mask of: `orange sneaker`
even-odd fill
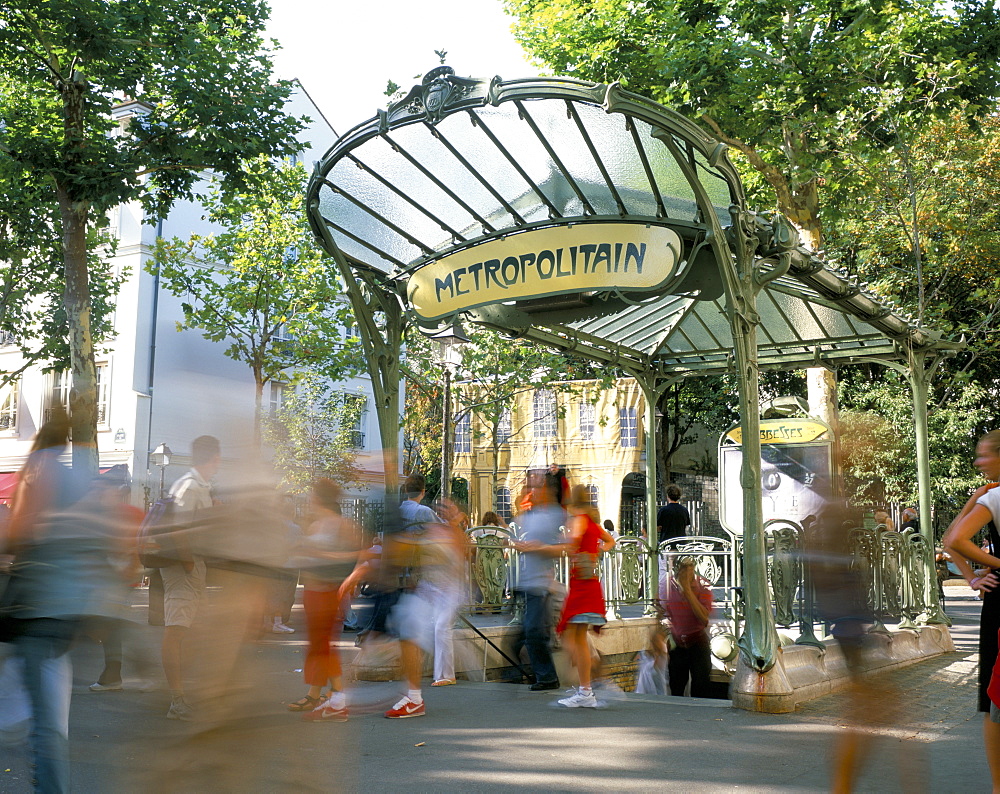
[[[423,701],[416,703],[407,696],[402,699],[391,709],[385,712],[385,717],[390,719],[416,717],[425,715],[425,707]]]

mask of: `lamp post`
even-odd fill
[[[452,369],[457,369],[461,362],[461,349],[459,345],[470,341],[457,319],[452,325],[429,337],[438,343],[439,360],[443,369],[444,384],[443,397],[441,477],[440,498],[450,498],[450,491],[452,443],[451,384]]]
[[[160,469],[159,499],[163,497],[165,488],[165,468],[169,465],[172,452],[165,443],[160,443],[150,455],[152,463]]]

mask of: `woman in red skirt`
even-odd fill
[[[591,686],[591,653],[588,638],[589,627],[598,628],[606,623],[606,609],[601,584],[597,574],[599,553],[614,548],[615,540],[600,524],[596,508],[590,501],[586,486],[578,485],[572,489],[567,509],[571,517],[569,527],[571,534],[568,546],[571,556],[570,582],[568,592],[557,629],[563,636],[563,641],[577,669],[580,685],[575,695],[558,701],[561,705],[572,708],[583,707],[593,708],[598,705]]]

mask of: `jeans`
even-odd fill
[[[23,659],[23,674],[32,709],[31,745],[35,767],[35,790],[47,794],[62,794],[70,791],[69,754],[69,715],[72,679],[72,669],[68,653],[71,636],[64,631],[69,626],[59,626],[69,621],[27,620],[25,628],[14,640],[15,653]]]
[[[548,592],[538,593],[524,591],[525,606],[523,622],[524,642],[531,664],[536,681],[543,684],[558,683],[558,677],[550,649],[551,627],[549,604],[549,596]]]

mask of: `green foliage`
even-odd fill
[[[478,421],[477,440],[493,449],[494,483],[497,477],[498,449],[505,422],[510,421],[510,437],[515,438],[535,421],[534,416],[520,416],[514,402],[518,394],[540,388],[549,388],[558,392],[574,391],[571,379],[596,379],[606,388],[618,374],[611,368],[599,369],[539,345],[511,338],[483,327],[465,328],[470,341],[453,351],[455,374],[452,415],[455,419],[470,413]],[[404,431],[406,454],[404,470],[421,470],[428,478],[439,477],[442,450],[443,382],[442,352],[436,343],[411,326],[407,338],[407,387]]]
[[[843,463],[848,494],[858,505],[871,506],[893,502],[916,505],[916,457],[912,421],[912,404],[907,385],[895,372],[889,371],[879,378],[860,377],[844,382],[845,401],[851,405],[840,414]],[[972,464],[977,440],[984,431],[980,406],[989,397],[984,388],[970,384],[954,401],[929,411],[930,456],[932,496],[939,531],[946,526],[964,504],[972,490],[983,483]]]
[[[205,169],[216,173],[226,190],[241,188],[250,174],[241,164],[257,155],[281,156],[293,152],[302,123],[283,112],[291,84],[272,80],[270,55],[261,37],[268,10],[263,0],[233,0],[222,5],[201,0],[115,0],[82,3],[69,0],[24,0],[5,5],[0,26],[0,189],[7,217],[38,218],[33,235],[21,226],[16,248],[33,251],[46,276],[63,279],[62,300],[73,375],[72,415],[75,461],[96,471],[96,377],[92,318],[106,316],[100,294],[113,295],[115,284],[92,270],[95,239],[92,230],[104,225],[103,214],[119,204],[137,200],[151,213],[164,214],[177,199],[191,196]],[[51,301],[52,288],[43,289],[38,294]]]
[[[895,145],[870,158],[855,160],[831,212],[839,216],[827,244],[846,264],[881,295],[892,298],[918,318],[953,336],[965,335],[968,345],[939,375],[935,402],[950,401],[972,380],[987,385],[1000,378],[1000,301],[1000,211],[1000,119],[990,115],[971,127],[961,113],[914,130],[902,131]],[[1000,420],[994,402],[988,407],[995,420]]]
[[[220,233],[158,241],[150,272],[159,269],[163,285],[173,295],[187,299],[182,305],[184,318],[177,330],[197,329],[210,341],[228,344],[224,354],[251,367],[257,388],[258,424],[262,389],[270,381],[289,378],[296,369],[307,367],[335,381],[360,367],[359,341],[343,332],[352,324],[350,308],[333,271],[315,242],[304,213],[306,171],[299,165],[275,164],[268,158],[259,158],[246,165],[254,190],[227,193],[216,187],[205,199],[208,220],[222,227]]]
[[[357,428],[367,400],[365,395],[334,391],[329,382],[315,374],[308,374],[296,381],[294,390],[276,412],[263,419],[263,438],[274,451],[274,467],[282,476],[282,487],[292,494],[306,493],[318,478],[327,477],[342,483],[356,481],[359,471],[355,465],[358,443]]]
[[[835,180],[846,141],[879,147],[892,143],[895,125],[902,119],[910,124],[959,104],[971,110],[994,94],[998,79],[996,11],[991,3],[971,2],[945,8],[931,0],[907,0],[875,6],[831,0],[792,4],[771,0],[725,0],[507,0],[506,7],[516,17],[515,33],[527,50],[561,74],[605,82],[617,80],[696,119],[742,154],[742,161],[767,182],[778,208],[806,233],[813,246],[820,243],[819,211],[821,180]]]

